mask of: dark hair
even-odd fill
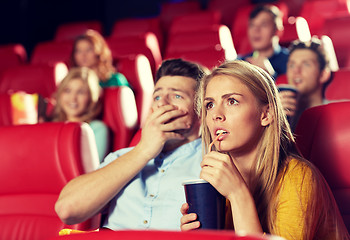
[[[296,40],[291,43],[289,47],[289,52],[290,50],[289,56],[291,56],[292,52],[293,52],[298,49],[306,49],[310,50],[316,54],[319,65],[320,72],[324,70],[329,69],[329,59],[323,47],[322,42],[321,40],[315,37],[312,37],[310,41],[305,42],[299,41],[301,40]],[[323,84],[322,92],[322,96],[324,99],[325,95],[325,91],[327,87],[331,82],[333,77],[333,74],[331,74],[330,79],[329,77],[328,81]]]
[[[293,41],[289,47],[290,53],[290,54],[294,51],[298,49],[307,49],[312,51],[317,55],[317,59],[319,64],[320,71],[321,71],[329,67],[329,60],[327,55],[323,47],[321,40],[315,37],[313,37],[310,41],[304,42],[297,40]]]
[[[196,89],[197,89],[201,80],[204,76],[205,75],[205,71],[203,67],[198,64],[180,59],[170,59],[163,61],[162,64],[158,70],[156,75],[155,82],[157,82],[161,77],[166,76],[178,76],[189,77],[195,80],[197,83]]]
[[[251,20],[253,19],[262,12],[266,12],[270,14],[272,17],[274,21],[276,29],[278,30],[282,30],[283,29],[283,25],[282,14],[278,7],[273,5],[257,5],[251,12],[249,18]]]

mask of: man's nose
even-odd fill
[[[164,96],[160,98],[157,102],[157,107],[161,107],[162,106],[170,104],[169,103],[168,97],[166,96]]]

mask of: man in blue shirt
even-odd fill
[[[254,9],[253,9],[250,15],[248,31],[248,36],[253,52],[243,56],[239,56],[238,58],[249,62],[266,70],[272,76],[276,79],[278,75],[286,73],[286,67],[289,53],[287,49],[280,46],[279,43],[279,36],[283,30],[283,23],[281,13],[277,7],[272,5],[259,5]]]
[[[200,121],[195,111],[195,93],[204,74],[202,68],[195,64],[179,59],[174,59],[163,62],[157,73],[152,105],[150,113],[142,130],[140,142],[133,148],[122,149],[108,155],[98,170],[78,177],[69,182],[63,189],[55,206],[56,211],[61,220],[67,224],[75,224],[83,221],[104,210],[108,212],[102,226],[114,230],[121,229],[158,229],[171,230],[180,229],[181,206],[185,200],[184,190],[181,183],[186,180],[199,178],[200,170],[200,163],[202,159],[201,142],[199,138]]]

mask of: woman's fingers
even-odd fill
[[[181,231],[187,231],[196,229],[200,227],[200,222],[198,221],[194,221],[196,222],[192,222],[187,224],[181,225]]]

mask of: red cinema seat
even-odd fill
[[[92,21],[87,21],[73,22],[61,24],[57,27],[54,38],[54,41],[59,41],[74,40],[80,35],[84,34],[88,29],[92,29],[100,33],[101,34],[103,34],[102,28],[102,24],[100,21],[94,20]]]
[[[125,230],[121,231],[103,231],[94,233],[90,233],[70,235],[53,238],[50,240],[63,240],[68,239],[83,240],[81,239],[87,240],[112,239],[135,240],[143,239],[144,240],[165,240],[163,239],[172,240],[232,240],[266,240],[271,239],[280,240],[282,239],[278,237],[260,236],[244,235],[240,236],[236,234],[232,231],[216,231],[212,230],[190,231],[186,232],[174,231],[164,231],[148,230],[144,231],[140,230]]]
[[[338,63],[340,68],[350,67],[350,46],[349,42],[350,36],[350,16],[343,16],[345,17],[334,18],[326,20],[322,29],[322,33],[328,36],[332,40],[335,52],[337,57]]]
[[[70,180],[84,173],[92,171],[98,167],[99,160],[92,130],[87,123],[45,123],[41,124],[0,127],[0,146],[1,158],[0,179],[2,183],[0,187],[0,239],[42,240],[57,236],[59,231],[63,228],[69,228],[85,230],[98,228],[100,219],[98,215],[83,223],[75,225],[65,225],[55,213],[54,206],[61,190]]]
[[[224,25],[212,25],[214,26],[210,29],[198,31],[194,31],[190,33],[184,33],[173,35],[169,41],[166,49],[165,58],[168,58],[177,52],[195,51],[204,50],[209,48],[224,49],[225,53],[225,60],[234,60],[237,56],[235,48],[233,44],[231,33],[228,27]]]
[[[296,135],[296,143],[304,157],[309,160],[317,166],[327,181],[334,195],[348,230],[350,230],[350,173],[349,175],[350,163],[349,159],[350,151],[350,101],[345,102],[340,102],[332,103],[308,109],[302,115],[297,125],[295,133]]]
[[[250,1],[242,0],[234,0],[236,1],[228,0],[209,0],[207,9],[210,10],[220,11],[222,18],[221,23],[224,24],[230,28],[231,28],[233,21],[233,19],[243,6],[250,5]]]
[[[0,45],[0,75],[5,70],[12,67],[25,64],[27,63],[27,54],[25,49],[23,45],[21,44],[8,44],[6,45]]]
[[[12,110],[10,94],[8,93],[0,93],[0,126],[9,126],[13,125],[12,116]]]
[[[110,37],[120,37],[137,36],[145,34],[148,32],[152,32],[156,36],[159,43],[160,48],[162,49],[163,45],[163,35],[160,24],[160,18],[158,17],[153,17],[151,18],[129,18],[117,20],[114,24],[112,29],[111,32]]]
[[[128,147],[132,137],[137,128],[138,115],[134,95],[132,91],[129,87],[123,86],[122,87],[110,88],[104,88],[103,115],[103,120],[106,124],[112,131],[112,135],[113,151],[123,148]]]
[[[194,0],[190,0],[188,1],[168,2],[164,2],[161,4],[160,15],[159,14],[161,25],[162,31],[167,35],[168,35],[168,31],[174,18],[182,15],[201,11],[201,6],[199,1]]]
[[[135,96],[138,115],[139,116],[138,121],[139,125],[142,126],[148,114],[150,108],[153,101],[154,81],[152,74],[151,68],[148,59],[144,55],[140,54],[139,55],[120,58],[117,64],[118,71],[125,75],[131,85]]]
[[[171,53],[166,57],[169,58],[181,58],[188,61],[196,62],[209,69],[211,69],[214,67],[218,66],[225,61],[225,51],[220,47],[208,47],[208,48],[201,50],[194,50],[180,51]]]
[[[173,19],[170,27],[168,35],[170,39],[174,34],[181,33],[186,33],[194,31],[206,30],[211,28],[211,26],[216,25],[221,23],[221,13],[218,11],[211,10],[208,10],[204,11],[196,12],[179,16]]]
[[[49,41],[47,42],[41,42],[35,45],[34,50],[33,50],[30,62],[32,64],[48,65],[52,65],[58,62],[63,62],[68,65],[69,65],[70,57],[71,54],[73,49],[73,41],[63,41],[61,42]]]
[[[327,87],[325,93],[325,97],[326,99],[331,101],[344,100],[350,100],[350,69],[341,69],[336,72],[333,73],[333,78],[331,82]]]
[[[68,72],[67,66],[63,63],[57,63],[51,66],[47,65],[23,65],[19,66],[9,69],[4,72],[0,81],[0,93],[14,92],[19,91],[23,91],[29,93],[37,93],[46,98],[50,98],[55,91],[58,84],[65,76]]]
[[[121,58],[129,57],[131,55],[144,54],[148,59],[152,70],[152,74],[155,76],[156,71],[162,62],[162,58],[160,49],[158,41],[156,36],[152,32],[148,32],[141,35],[136,36],[112,37],[107,38],[106,40],[111,51],[113,59],[117,61]]]

